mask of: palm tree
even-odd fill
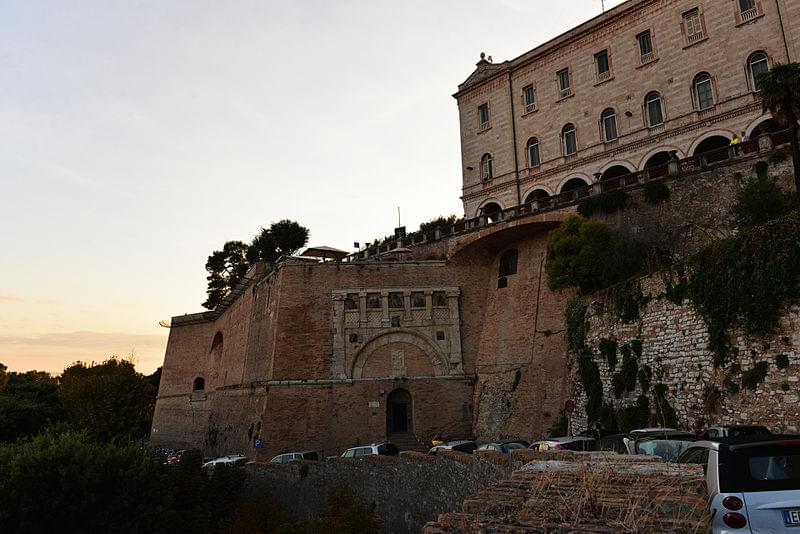
[[[790,132],[790,138],[794,169],[794,178],[797,191],[800,192],[800,144],[798,140],[798,116],[800,116],[800,63],[776,64],[772,70],[759,76],[757,84],[762,96],[763,110],[771,112],[774,118],[782,124],[787,125]]]

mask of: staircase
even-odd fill
[[[427,445],[421,441],[411,432],[399,432],[395,433],[391,433],[387,435],[387,440],[393,443],[398,447],[400,451],[410,451],[427,452],[430,448],[430,444]]]

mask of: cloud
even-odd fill
[[[27,297],[9,293],[0,292],[0,304],[7,303],[18,303],[41,304],[54,304],[58,301],[51,299],[46,299]]]
[[[110,333],[86,331],[68,333],[47,333],[38,335],[28,336],[0,335],[0,346],[7,345],[50,346],[85,348],[91,349],[112,346],[122,346],[134,348],[150,348],[163,346],[165,335],[130,334],[126,333]]]

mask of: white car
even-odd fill
[[[303,461],[318,461],[318,454],[313,451],[303,451],[305,452],[288,453],[284,453],[274,457],[270,461],[270,463],[277,464],[285,464]]]
[[[204,468],[209,468],[214,467],[218,465],[234,465],[238,466],[243,465],[248,463],[248,458],[242,455],[229,455],[220,457],[205,463],[201,466]]]
[[[797,533],[800,526],[800,436],[772,435],[747,435],[729,438],[721,438],[717,441],[698,441],[691,444],[678,459],[678,463],[700,464],[704,467],[712,517],[712,533],[717,534],[746,533]]]
[[[378,455],[391,456],[398,455],[400,451],[397,446],[389,442],[380,443],[350,448],[345,451],[341,456],[345,458],[355,458],[373,455]]]

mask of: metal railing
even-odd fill
[[[345,261],[356,261],[381,255],[402,247],[427,243],[475,229],[522,217],[560,210],[575,205],[586,198],[612,190],[633,188],[643,185],[649,181],[658,180],[670,177],[674,178],[706,170],[718,166],[728,164],[738,159],[748,158],[761,152],[767,152],[790,141],[790,134],[788,130],[768,134],[764,134],[758,138],[734,145],[726,146],[682,159],[675,159],[665,164],[608,179],[602,179],[585,187],[534,200],[524,204],[462,220],[450,225],[441,226],[422,232],[416,232],[403,239],[381,243],[349,255]]]
[[[745,11],[741,12],[741,20],[742,22],[746,22],[754,19],[758,16],[758,12],[756,6]]]
[[[641,63],[644,64],[652,61],[655,59],[655,55],[653,51],[649,52],[641,55]]]

